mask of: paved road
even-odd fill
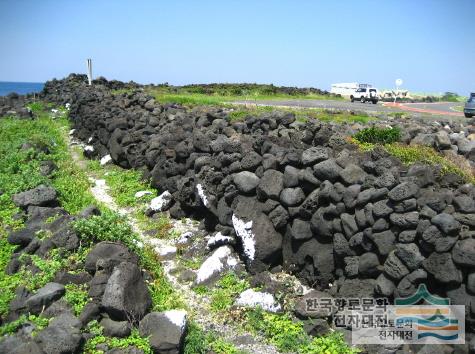
[[[401,109],[394,107],[386,107],[379,103],[377,104],[356,102],[352,103],[349,101],[325,100],[295,99],[290,99],[288,100],[260,100],[256,101],[252,100],[244,101],[237,101],[232,103],[247,104],[255,104],[269,106],[295,107],[312,108],[334,109],[358,111],[377,112],[388,112],[401,111]]]
[[[463,113],[454,110],[451,108],[461,104],[459,103],[442,102],[436,103],[409,103],[403,104],[383,103],[381,102],[377,104],[345,101],[327,100],[305,100],[292,99],[288,100],[260,100],[256,102],[252,100],[246,101],[238,101],[234,103],[243,104],[255,104],[269,106],[296,107],[311,108],[336,109],[341,110],[363,111],[371,113],[382,112],[409,112],[414,113],[419,116],[434,116],[457,117],[463,117]]]
[[[438,102],[436,103],[412,103],[398,104],[394,105],[390,103],[387,103],[384,105],[393,107],[395,106],[399,109],[412,112],[425,113],[436,115],[440,115],[456,117],[462,117],[464,116],[462,112],[458,112],[452,108],[459,105],[462,103],[442,102]]]

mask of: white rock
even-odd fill
[[[161,194],[161,195],[157,197],[152,199],[150,203],[150,208],[154,211],[158,211],[160,212],[166,210],[170,205],[172,201],[172,196],[170,192],[166,191]]]
[[[94,151],[94,147],[90,145],[86,145],[84,148],[84,151],[88,151],[92,152]]]
[[[140,191],[135,193],[135,198],[141,198],[146,195],[149,195],[154,194],[150,191]]]
[[[263,310],[271,312],[277,312],[281,310],[280,304],[276,302],[272,294],[268,293],[255,291],[252,289],[247,289],[239,295],[235,303],[237,306],[248,307],[261,307]]]
[[[184,245],[188,244],[191,239],[194,235],[194,233],[190,231],[189,231],[182,233],[178,239],[177,238],[176,244],[179,245]]]
[[[196,189],[197,187],[198,194],[203,203],[205,207],[208,207],[209,205],[209,201],[208,197],[205,194],[205,192],[201,184],[197,184]]]
[[[154,249],[159,256],[162,260],[169,260],[175,257],[177,250],[177,248],[173,246],[165,245],[161,245],[154,248]]]
[[[164,314],[170,321],[171,322],[182,330],[185,328],[187,320],[187,315],[186,311],[182,310],[169,310],[164,312]]]
[[[232,242],[233,240],[233,238],[229,236],[222,235],[221,232],[218,232],[217,234],[209,238],[207,242],[207,247],[210,248],[215,248],[217,244],[221,245],[228,244]]]
[[[69,131],[69,135],[73,135],[76,130],[77,129],[72,129]]]
[[[244,253],[249,260],[254,260],[255,254],[255,237],[252,231],[252,220],[247,222],[240,219],[233,213],[232,218],[233,226],[237,235],[241,239],[243,246]]]
[[[214,251],[203,263],[197,272],[196,285],[203,284],[208,281],[217,276],[224,271],[231,270],[235,268],[238,264],[239,260],[234,256],[232,248],[229,246],[222,246]]]
[[[100,159],[100,165],[103,166],[107,164],[112,161],[111,155],[109,154],[107,155],[106,155]]]
[[[95,185],[99,187],[106,187],[106,181],[103,179],[97,179],[99,180],[95,180]]]
[[[89,143],[91,143],[93,139],[93,137],[89,137],[88,142]]]

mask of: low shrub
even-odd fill
[[[383,128],[373,127],[369,127],[371,128],[366,128],[360,131],[353,136],[358,141],[362,143],[381,144],[386,144],[393,143],[399,141],[401,134],[401,130],[397,127]]]
[[[127,222],[125,218],[116,213],[107,210],[98,216],[96,215],[85,218],[79,219],[73,222],[73,227],[81,239],[89,243],[93,242],[108,241],[116,241],[121,242],[135,250],[137,246],[131,226]]]
[[[33,102],[29,103],[26,107],[32,112],[37,113],[43,112],[46,108],[46,107],[44,103],[40,101],[35,101],[37,102]]]

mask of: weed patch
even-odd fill
[[[343,334],[336,332],[332,332],[324,336],[312,339],[307,345],[300,349],[299,353],[302,354],[356,354],[361,352],[359,349],[350,347],[348,346],[343,337]]]
[[[164,272],[154,252],[140,243],[137,236],[123,217],[104,208],[101,215],[77,220],[72,224],[81,240],[81,247],[73,253],[58,249],[52,249],[44,259],[34,255],[22,255],[21,260],[30,261],[39,270],[33,274],[23,266],[17,273],[10,275],[5,274],[5,270],[16,247],[7,242],[7,231],[22,227],[22,220],[14,217],[20,210],[12,203],[12,195],[36,187],[40,184],[52,185],[57,191],[62,208],[73,214],[96,202],[90,191],[87,176],[72,160],[67,145],[66,135],[69,127],[66,118],[62,116],[54,120],[46,113],[41,111],[45,108],[39,104],[30,108],[38,112],[38,118],[34,120],[20,120],[12,118],[0,118],[0,184],[2,191],[0,198],[0,290],[0,316],[3,317],[8,311],[8,306],[15,294],[15,289],[22,285],[33,291],[51,281],[59,270],[76,271],[80,269],[93,244],[102,241],[120,241],[139,255],[141,265],[153,276],[147,284],[153,300],[153,310],[158,311],[185,307],[183,302],[166,279]],[[95,349],[98,343],[105,343],[111,348],[124,348],[133,344],[146,353],[152,353],[147,339],[141,338],[135,329],[128,338],[120,339],[103,337],[101,327],[97,323],[90,328],[94,336],[86,344],[85,353],[101,353]],[[117,171],[110,179],[113,192],[121,205],[131,204],[136,190],[143,190],[146,185],[142,182],[138,173]],[[66,286],[65,298],[72,306],[75,313],[79,314],[88,301],[86,289],[82,286],[70,284]],[[0,334],[12,333],[27,321],[34,322],[38,330],[47,326],[48,322],[35,316],[23,316],[19,320],[0,327]],[[49,179],[41,175],[39,171],[40,161],[52,160],[59,168]],[[50,237],[46,232],[38,232],[37,237]],[[50,218],[46,222],[53,222],[55,218]]]
[[[348,346],[340,333],[334,332],[322,337],[312,338],[305,333],[302,322],[294,322],[288,314],[278,314],[268,313],[259,309],[247,310],[245,323],[248,330],[261,334],[272,344],[276,346],[281,352],[292,352],[306,354],[355,354],[360,352],[358,348],[353,348]]]
[[[245,354],[245,352],[238,350],[233,344],[226,341],[221,338],[215,333],[211,332],[205,333],[195,322],[191,322],[188,327],[188,333],[185,340],[184,350],[184,354],[206,354],[210,352],[210,350],[217,354]]]
[[[434,166],[437,165],[441,167],[441,175],[452,173],[458,175],[467,182],[475,183],[475,176],[474,172],[470,166],[466,164],[463,158],[450,158],[440,154],[430,147],[419,145],[388,144],[387,144],[383,147],[391,154],[401,160],[404,164],[409,165],[416,163],[420,163]]]
[[[264,336],[281,351],[287,352],[289,351],[296,352],[301,348],[307,345],[309,341],[309,338],[303,329],[303,324],[299,322],[293,322],[289,316],[285,314],[282,315],[266,313],[260,309],[247,311],[246,325],[251,331],[258,332]]]
[[[211,309],[213,312],[220,313],[229,309],[233,304],[238,295],[250,287],[248,281],[244,279],[240,279],[236,274],[232,272],[228,272],[216,283],[216,287],[212,290],[211,295]]]
[[[360,131],[353,136],[358,141],[362,143],[381,144],[388,144],[393,143],[399,141],[401,134],[400,128],[396,127],[383,128],[373,127],[369,127],[371,128],[366,128]]]
[[[87,218],[79,219],[73,222],[73,229],[77,232],[81,239],[88,243],[106,241],[122,242],[127,246],[135,250],[137,247],[137,239],[133,235],[133,231],[125,218],[114,212],[106,210],[100,216],[94,215]]]
[[[64,287],[66,288],[65,299],[73,308],[77,317],[81,313],[84,307],[87,303],[89,301],[87,289],[84,285],[69,284]]]
[[[110,188],[110,193],[118,205],[124,207],[135,206],[138,200],[135,196],[136,192],[147,190],[150,190],[150,185],[142,180],[142,172],[135,170],[126,170],[116,166],[111,166],[104,175],[105,180]],[[153,198],[153,195],[145,195],[139,200],[144,202],[149,201]]]
[[[294,113],[297,121],[302,122],[306,122],[312,119],[328,122],[345,123],[368,123],[376,118],[363,114],[364,113],[356,114],[350,112],[336,111],[332,111],[313,108],[290,108],[266,106],[255,106],[252,105],[248,106],[234,106],[235,109],[228,114],[231,121],[240,121],[244,120],[249,116],[255,116],[259,117],[274,112]]]
[[[18,330],[22,326],[28,322],[33,324],[35,327],[35,332],[39,331],[47,327],[50,319],[34,315],[22,315],[16,320],[8,323],[0,327],[0,336],[6,335],[8,334],[12,334]]]
[[[425,164],[431,166],[439,166],[441,175],[449,174],[453,173],[461,177],[466,183],[475,183],[475,172],[463,157],[459,156],[450,157],[442,155],[432,148],[427,146],[419,145],[405,145],[400,143],[384,144],[382,146],[388,153],[397,158],[404,164],[408,166],[412,165],[416,163]],[[350,138],[349,141],[355,144],[363,151],[372,151],[378,144],[360,142],[354,138]]]
[[[125,338],[117,338],[107,337],[103,335],[103,329],[96,320],[94,320],[88,324],[87,329],[89,333],[93,334],[93,337],[87,340],[84,346],[84,352],[94,354],[101,354],[105,353],[101,350],[97,350],[97,346],[101,344],[105,344],[110,349],[122,349],[126,348],[130,346],[134,346],[141,350],[146,354],[152,354],[152,350],[150,346],[149,342],[147,338],[140,337],[138,331],[135,327],[129,336]]]
[[[99,216],[93,216],[75,221],[73,226],[79,237],[89,243],[103,241],[108,241],[121,242],[136,253],[139,257],[142,266],[151,273],[152,279],[148,284],[152,299],[154,311],[161,311],[176,308],[180,308],[184,307],[183,302],[166,279],[158,258],[154,251],[148,246],[142,245],[137,236],[123,217],[111,211],[105,211]]]
[[[237,101],[243,100],[257,103],[264,100],[270,100],[309,99],[317,100],[326,99],[342,100],[342,97],[331,95],[326,95],[308,91],[286,93],[273,86],[265,85],[257,85],[247,88],[239,88],[232,84],[227,87],[221,87],[217,89],[207,87],[191,86],[178,88],[163,86],[158,88],[148,89],[147,92],[153,96],[161,103],[173,103],[185,105],[223,105]]]

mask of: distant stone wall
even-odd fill
[[[31,113],[25,106],[29,100],[25,96],[21,96],[15,93],[12,93],[6,96],[0,96],[0,117],[11,116],[17,116],[23,118],[28,118],[33,117]]]

